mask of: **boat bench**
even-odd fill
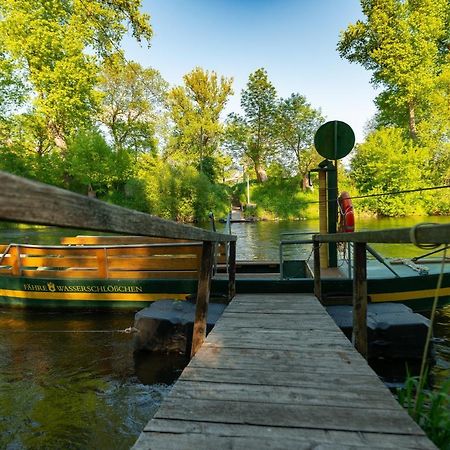
[[[167,243],[163,244],[119,245],[39,246],[14,244],[0,248],[0,274],[14,276],[49,278],[125,279],[164,278],[176,278],[193,279],[198,278],[201,257],[202,243]]]

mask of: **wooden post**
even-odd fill
[[[325,170],[320,170],[319,174],[319,231],[322,235],[328,233],[328,226],[327,189],[326,182],[327,184],[327,175]],[[328,268],[328,244],[325,244],[320,247],[320,259],[322,268]]]
[[[321,272],[320,249],[320,244],[315,238],[313,243],[314,255],[314,293],[320,302],[322,301],[321,284]]]
[[[98,275],[99,277],[104,279],[108,278],[107,261],[107,252],[106,248],[101,248],[96,250],[97,264]]]
[[[367,270],[366,247],[366,243],[354,243],[354,265],[353,288],[353,324],[352,343],[362,356],[367,359],[368,353],[367,326]]]
[[[198,285],[197,293],[195,319],[192,338],[191,357],[192,358],[204,342],[206,335],[207,319],[207,315],[210,292],[210,288],[214,259],[214,244],[210,241],[204,241],[203,243],[201,261]]]
[[[19,245],[12,245],[9,251],[11,259],[11,274],[14,276],[21,276],[21,268],[20,253],[20,249]]]
[[[230,301],[234,298],[236,290],[236,285],[235,281],[236,275],[236,241],[230,241],[229,244],[228,268],[228,274],[229,278],[228,287],[228,300]]]

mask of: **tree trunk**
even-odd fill
[[[53,138],[55,145],[64,152],[67,150],[67,144],[66,139],[64,135],[64,133],[60,126],[59,126],[51,120],[48,124],[48,127],[50,134]]]
[[[95,189],[94,191],[93,187],[91,183],[89,183],[88,188],[88,192],[87,194],[89,198],[94,198],[98,197],[96,195]]]
[[[410,100],[408,103],[409,123],[409,129],[410,137],[414,140],[418,139],[417,138],[416,120],[415,115],[415,104],[414,100]]]
[[[308,190],[312,190],[312,186],[310,186],[309,181],[307,174],[303,174],[302,177],[302,191],[305,192]]]
[[[263,166],[259,163],[255,163],[255,171],[258,183],[259,182],[263,182],[267,181],[268,177],[266,172]]]

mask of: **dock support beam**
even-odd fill
[[[367,359],[368,352],[367,329],[367,270],[366,247],[366,243],[354,243],[354,266],[353,289],[353,324],[352,343],[363,357]]]
[[[236,241],[230,241],[229,244],[228,268],[229,283],[228,288],[228,301],[230,301],[234,298],[236,291],[236,281],[235,283],[236,275]]]
[[[314,259],[314,293],[318,300],[322,303],[321,280],[321,272],[320,249],[320,242],[314,239],[313,243]]]
[[[193,330],[191,353],[191,357],[193,357],[204,342],[206,336],[207,320],[207,316],[210,293],[210,289],[214,260],[214,244],[210,241],[203,241],[201,263],[197,293],[195,319]]]

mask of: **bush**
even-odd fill
[[[289,178],[272,178],[264,183],[258,183],[255,181],[250,182],[250,197],[251,205],[246,206],[246,210],[245,215],[255,217],[262,219],[280,219],[284,220],[301,219],[310,219],[318,217],[318,204],[313,202],[318,201],[318,195],[316,191],[309,191],[303,192],[301,188],[301,179],[297,176]],[[245,205],[247,202],[246,183],[239,183],[233,187],[233,202]]]
[[[182,168],[173,166],[156,157],[148,155],[144,155],[140,157],[137,173],[137,178],[142,184],[142,199],[145,204],[145,211],[163,218],[187,222],[207,220],[208,211],[213,211],[218,216],[227,214],[229,207],[228,194],[224,186],[212,184],[205,174],[199,173],[193,166],[187,166]]]

